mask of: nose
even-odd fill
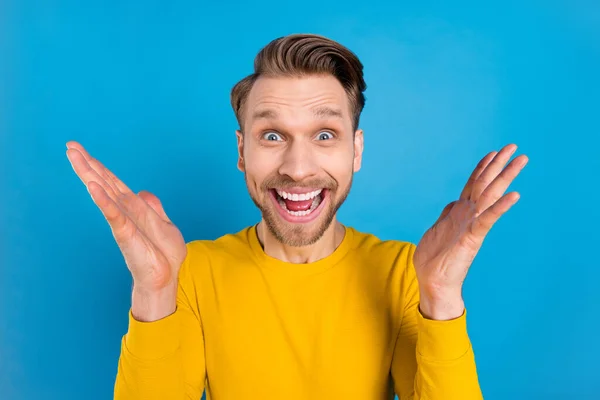
[[[316,156],[313,149],[311,149],[310,144],[302,140],[292,140],[283,153],[283,159],[278,172],[282,175],[287,175],[296,182],[300,182],[317,174],[318,170],[318,166],[316,160]]]

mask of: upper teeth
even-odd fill
[[[307,193],[300,193],[302,194],[294,193],[290,193],[280,190],[276,190],[279,196],[280,196],[284,199],[295,201],[301,201],[308,200],[312,199],[318,195],[322,192],[322,188],[318,190]]]

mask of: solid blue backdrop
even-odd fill
[[[445,204],[455,199],[477,161],[488,152],[514,141],[531,161],[512,186],[522,194],[519,203],[493,228],[471,270],[465,288],[470,333],[475,349],[485,399],[600,399],[600,385],[598,224],[600,65],[600,5],[591,1],[515,2],[364,2],[350,1],[258,2],[59,1],[5,0],[0,3],[0,141],[1,148],[0,395],[3,399],[111,399],[121,339],[126,330],[131,280],[109,228],[65,158],[65,141],[78,140],[135,190],[147,189],[158,195],[187,240],[214,238],[256,222],[260,216],[247,194],[242,174],[236,170],[235,119],[229,105],[229,91],[235,82],[251,72],[254,54],[271,39],[294,32],[319,33],[340,41],[358,54],[365,65],[367,102],[362,121],[366,145],[363,170],[356,175],[352,193],[339,213],[343,222],[386,239],[417,240],[436,219]]]

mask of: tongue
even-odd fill
[[[294,201],[287,199],[284,200],[284,201],[288,210],[293,211],[305,211],[309,209],[314,199],[307,200],[301,201]]]

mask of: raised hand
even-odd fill
[[[140,296],[137,303],[144,303],[139,309],[146,309],[142,313],[146,314],[142,319],[158,319],[167,315],[174,310],[178,271],[186,256],[187,251],[183,235],[167,216],[158,198],[147,191],[143,191],[136,195],[119,179],[97,160],[91,157],[81,144],[72,141],[67,143],[67,156],[75,172],[86,186],[93,200],[107,220],[116,241],[125,259],[126,264],[132,275],[134,284],[134,304],[136,291]]]
[[[506,166],[507,162],[517,149],[515,144],[506,145],[499,153],[491,152],[481,160],[467,182],[458,200],[450,203],[445,207],[437,221],[424,235],[417,246],[413,259],[421,294],[421,311],[427,316],[433,319],[452,319],[460,316],[464,310],[462,299],[462,286],[468,271],[486,236],[496,221],[516,203],[520,196],[517,192],[505,193],[511,183],[529,160],[524,154],[515,158]]]

